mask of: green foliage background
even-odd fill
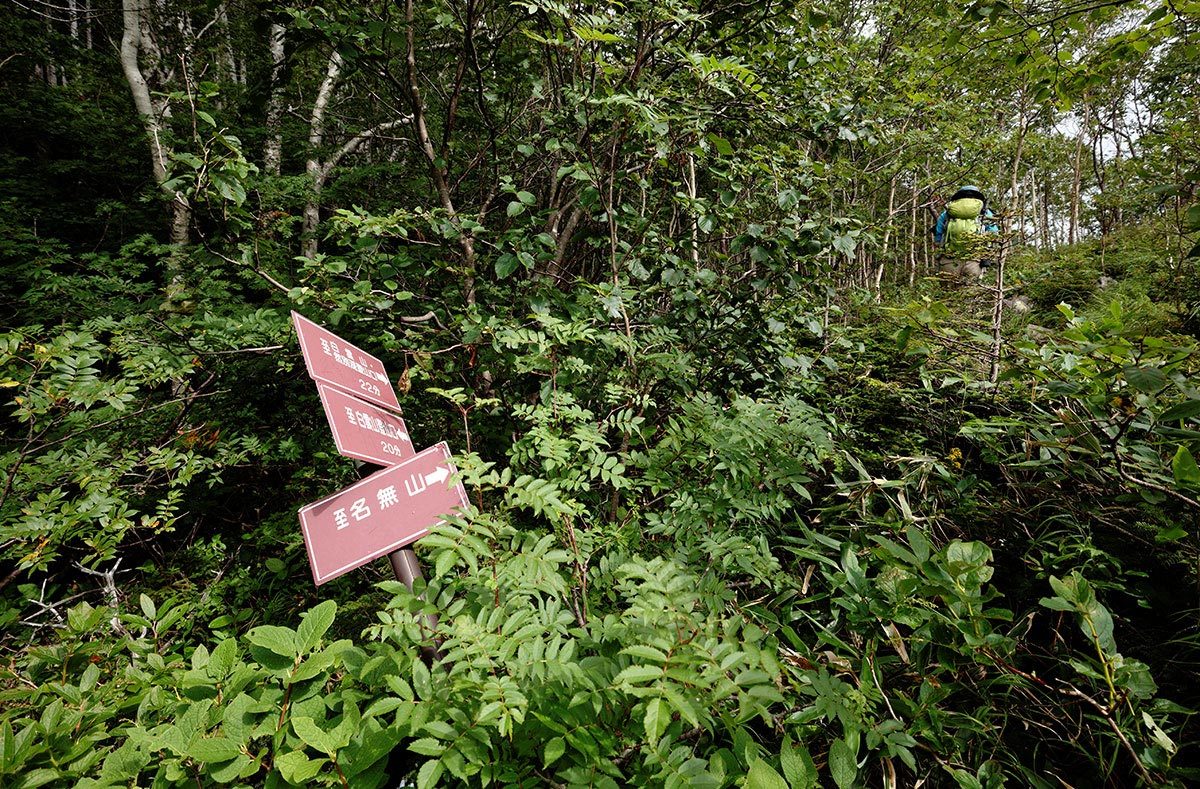
[[[160,57],[140,56],[162,102],[166,181],[154,182],[150,146],[113,51],[127,29],[130,3],[97,2],[84,17],[5,7],[0,79],[11,98],[0,111],[0,265],[4,274],[0,430],[0,783],[6,786],[823,786],[1184,785],[1195,781],[1200,395],[1196,385],[1197,96],[1195,4],[1086,6],[714,3],[568,4],[537,2],[264,6],[175,2],[137,9]],[[294,511],[356,479],[354,464],[336,455],[288,323],[293,308],[383,358],[394,374],[415,445],[449,440],[473,505],[416,544],[427,578],[409,591],[376,564],[313,588]],[[1007,288],[1025,300],[993,325],[991,290],[938,283],[926,233],[936,194],[973,179],[999,198]],[[1113,156],[1103,146],[1130,101],[1153,120]],[[171,242],[167,216],[186,203],[188,242]],[[285,58],[275,65],[267,43],[272,24],[286,31]],[[277,175],[260,153],[276,133],[284,155]],[[330,98],[322,137],[313,118],[325,84]],[[1056,243],[1075,204],[1074,244]]]

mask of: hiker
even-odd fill
[[[938,249],[937,260],[944,276],[963,281],[973,281],[981,275],[982,269],[991,266],[991,260],[986,255],[987,236],[999,232],[994,214],[987,208],[987,198],[977,186],[967,185],[961,187],[951,196],[937,220],[934,232],[934,245]]]

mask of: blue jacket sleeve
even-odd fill
[[[990,209],[986,209],[984,213],[982,224],[983,231],[987,233],[999,233],[999,227],[994,214]]]
[[[935,227],[934,234],[934,243],[939,244],[943,243],[945,234],[946,226],[948,222],[948,214],[944,209],[938,217]]]

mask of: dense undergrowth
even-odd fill
[[[1126,321],[1127,301],[1095,294],[1030,341],[1019,317],[1008,327],[1004,375],[987,386],[985,318],[960,309],[978,296],[944,288],[906,306],[806,297],[709,301],[726,283],[697,275],[681,300],[697,320],[680,326],[661,300],[682,297],[646,286],[646,322],[626,328],[596,290],[538,291],[509,317],[461,318],[493,385],[481,393],[444,385],[455,373],[434,355],[405,351],[409,423],[424,442],[451,435],[475,507],[419,544],[429,583],[411,592],[369,570],[310,592],[292,508],[353,478],[352,467],[333,456],[288,333],[285,304],[239,311],[231,294],[251,286],[214,263],[198,272],[194,310],[113,309],[114,298],[139,299],[105,270],[133,266],[154,248],[136,245],[80,271],[65,254],[41,247],[24,295],[31,323],[4,336],[4,384],[17,394],[9,417],[26,435],[8,455],[5,542],[9,557],[45,580],[7,592],[1,766],[9,786],[231,783],[393,785],[405,775],[420,784],[808,786],[822,784],[1092,785],[1190,780],[1196,646],[1195,499],[1200,483],[1194,341],[1174,334],[1156,338]],[[1038,302],[1039,269],[1095,256],[1087,247],[1016,268],[1015,280]],[[371,324],[338,326],[368,347],[401,342]],[[1131,261],[1121,273],[1142,286]],[[231,353],[280,344],[284,351]]]
[[[1195,784],[1200,647],[1200,390],[1196,110],[1197,8],[1193,2],[1000,4],[654,2],[208,3],[103,1],[0,8],[0,86],[0,312],[0,786],[344,786],[1079,787]],[[472,504],[416,545],[427,578],[411,590],[390,579],[382,560],[315,589],[295,511],[353,482],[359,471],[336,452],[287,319],[295,309],[387,362],[417,448],[448,440]],[[928,241],[943,196],[973,180],[990,196],[1000,232],[980,242],[1006,263],[1010,309],[995,323],[989,282],[947,285]]]

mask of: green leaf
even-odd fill
[[[818,773],[815,765],[804,743],[793,743],[790,737],[785,737],[780,756],[785,778],[793,789],[811,789],[818,785]]]
[[[233,759],[225,763],[213,766],[208,774],[219,783],[230,783],[234,781],[254,762],[244,754],[240,754]],[[258,769],[257,764],[254,768],[255,773]]]
[[[430,700],[433,694],[433,688],[431,675],[428,669],[421,660],[416,660],[413,664],[413,687],[420,699],[426,701]]]
[[[854,786],[857,774],[857,765],[851,750],[844,740],[838,739],[833,741],[829,753],[828,763],[833,780],[840,789],[848,789]]]
[[[754,760],[750,768],[745,785],[748,789],[788,789],[788,783],[765,761],[760,758]]]
[[[156,618],[156,608],[154,603],[149,596],[143,593],[139,597],[139,605],[146,617],[152,621]]]
[[[291,719],[292,727],[296,734],[308,745],[331,756],[336,750],[328,733],[320,728],[311,717],[301,716]]]
[[[852,236],[848,234],[844,234],[834,237],[832,244],[834,249],[846,256],[850,256],[854,254],[857,246],[857,240]]]
[[[1200,470],[1195,459],[1187,448],[1180,444],[1172,462],[1172,469],[1176,483],[1181,486],[1193,488],[1200,488]]]
[[[730,156],[735,152],[728,140],[713,133],[708,133],[707,138],[716,150],[719,155],[724,156]]]
[[[662,668],[650,666],[634,665],[625,669],[615,678],[614,683],[616,684],[645,682],[662,678],[664,673]]]
[[[1162,412],[1158,417],[1158,421],[1163,422],[1172,422],[1192,418],[1200,415],[1200,399],[1196,400],[1190,400],[1171,407]]]
[[[79,683],[79,690],[84,693],[88,693],[95,687],[100,675],[100,670],[98,666],[90,663],[84,671]]]
[[[556,761],[565,753],[566,747],[565,740],[561,737],[557,737],[548,741],[545,747],[543,755],[543,762],[544,766],[548,767]]]
[[[669,724],[671,719],[669,709],[662,698],[653,698],[647,705],[643,722],[648,743],[656,743]]]
[[[444,769],[440,761],[430,760],[423,765],[418,774],[418,789],[432,789],[437,786]]]
[[[511,275],[520,265],[520,261],[518,257],[510,253],[504,253],[497,257],[494,265],[496,274],[499,279],[504,279]]]
[[[311,759],[302,751],[294,751],[278,755],[274,761],[275,766],[286,781],[293,784],[305,784],[318,774],[321,768],[327,761],[326,759]]]
[[[297,630],[297,638],[298,652],[302,654],[315,648],[334,621],[337,607],[336,602],[332,600],[326,600],[305,613]]]
[[[1127,366],[1123,371],[1126,381],[1134,388],[1145,393],[1152,394],[1164,388],[1168,382],[1166,375],[1158,368],[1149,367]]]
[[[525,205],[519,201],[510,201],[507,206],[506,211],[506,215],[509,217],[515,217],[525,212]]]
[[[521,190],[517,192],[516,196],[521,203],[525,205],[534,205],[536,198],[531,192]]]
[[[294,658],[299,652],[297,633],[289,628],[270,625],[264,625],[252,629],[247,633],[246,638],[250,643],[281,657]]]
[[[60,780],[62,774],[57,770],[49,768],[36,768],[23,773],[18,780],[11,784],[13,789],[31,789],[53,783]]]
[[[208,675],[217,680],[223,679],[228,675],[237,659],[238,655],[237,639],[229,638],[221,642],[213,651],[210,656],[207,667]]]
[[[241,751],[239,745],[234,741],[224,737],[216,737],[212,738],[200,738],[192,742],[188,748],[187,755],[195,760],[206,763],[213,762],[223,762],[235,758]]]

